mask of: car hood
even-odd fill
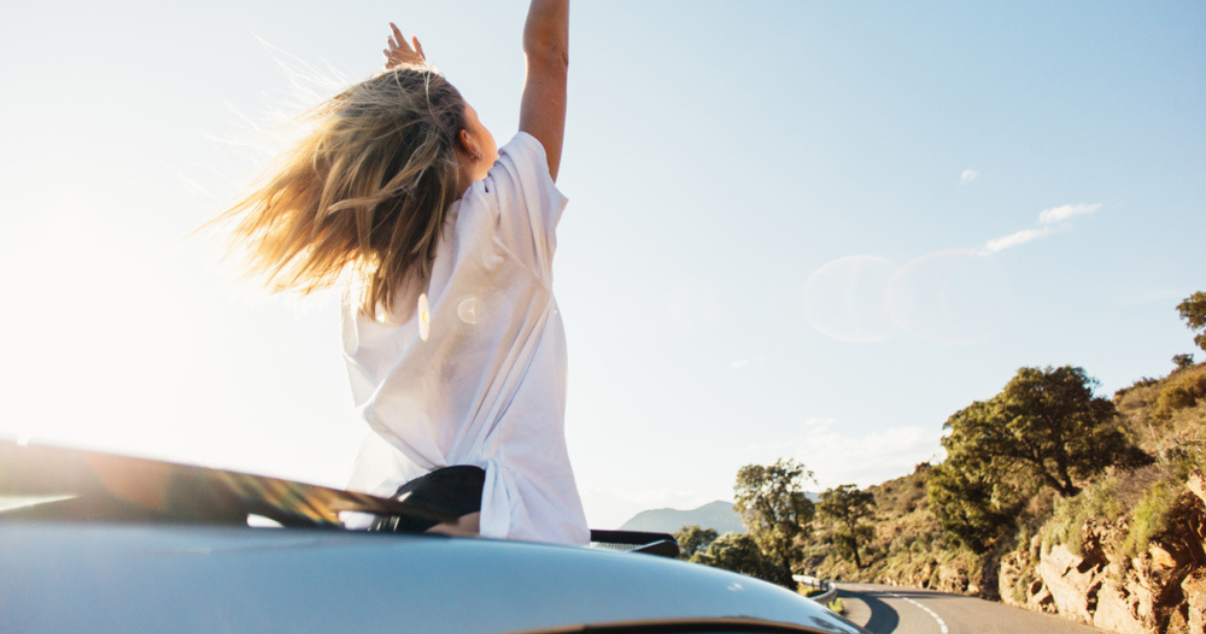
[[[315,530],[156,525],[13,522],[0,525],[0,618],[12,631],[292,632],[374,631],[472,633],[554,630],[582,625],[657,622],[745,620],[787,624],[804,631],[860,633],[864,631],[791,591],[744,576],[665,558],[529,543]]]

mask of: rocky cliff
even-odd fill
[[[1139,514],[1105,522],[1089,521],[1082,525],[1080,544],[1044,544],[1043,535],[1035,535],[1027,546],[1002,557],[998,574],[1000,598],[1006,603],[1059,615],[1120,634],[1200,634],[1206,631],[1206,490],[1201,473],[1192,473],[1181,488],[1173,492],[1164,527],[1146,540],[1146,548],[1137,550],[1133,523],[1143,520]]]

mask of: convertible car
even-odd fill
[[[860,634],[866,632],[798,594],[759,580],[668,558],[678,550],[667,535],[595,530],[591,547],[572,547],[494,540],[344,531],[340,512],[411,515],[444,520],[437,512],[412,504],[266,477],[106,454],[0,442],[0,630],[7,632],[315,632],[568,633],[683,633],[728,632]]]

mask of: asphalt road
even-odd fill
[[[838,584],[838,595],[846,609],[846,618],[876,634],[1109,634],[1102,630],[1057,617],[980,599],[938,592],[869,584]]]

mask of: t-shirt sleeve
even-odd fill
[[[490,170],[485,183],[486,191],[497,201],[497,238],[517,258],[541,278],[550,279],[556,242],[555,231],[568,199],[558,190],[549,173],[545,151],[541,143],[534,137],[524,132],[520,132],[499,150],[499,159]]]

